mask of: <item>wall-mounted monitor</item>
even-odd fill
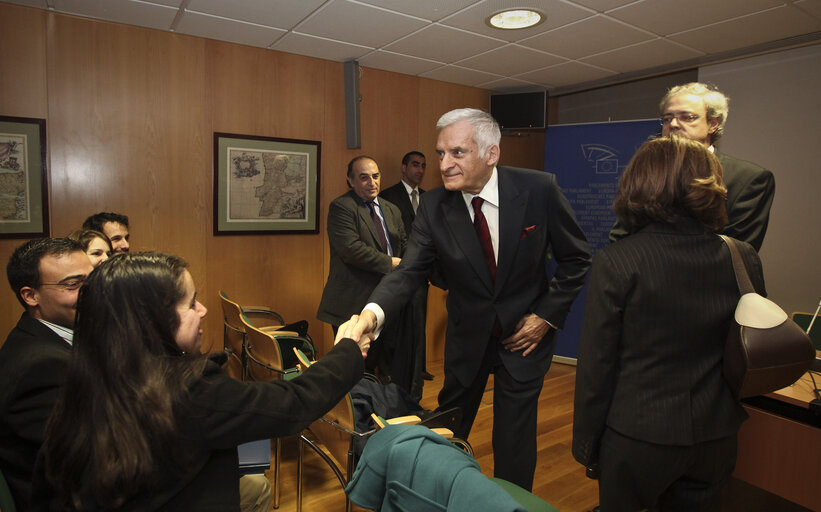
[[[502,130],[537,128],[542,129],[546,127],[547,107],[547,91],[536,92],[490,95],[490,113],[497,120]]]

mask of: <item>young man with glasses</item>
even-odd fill
[[[17,324],[0,349],[0,469],[8,483],[18,510],[28,509],[32,473],[36,455],[42,443],[44,425],[51,411],[66,370],[72,339],[78,291],[93,268],[79,241],[61,238],[40,238],[28,242],[14,250],[7,266],[7,276],[12,289],[25,310]]]
[[[728,190],[726,205],[729,222],[720,233],[751,243],[756,250],[760,250],[768,226],[769,214],[775,191],[774,177],[771,172],[755,164],[726,155],[715,148],[715,144],[722,135],[728,114],[728,98],[715,87],[696,82],[672,87],[660,102],[662,136],[676,134],[699,142],[715,153],[723,169],[723,179]],[[630,233],[629,227],[617,223],[611,231],[610,240],[614,241]]]

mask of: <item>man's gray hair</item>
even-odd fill
[[[723,134],[725,124],[729,113],[728,108],[729,98],[712,85],[698,82],[693,82],[685,84],[679,85],[672,87],[662,99],[659,106],[660,114],[663,115],[666,107],[670,100],[675,96],[681,94],[691,94],[701,97],[704,103],[708,120],[714,119],[718,119],[718,127],[711,137],[711,143],[715,143]]]
[[[463,108],[450,111],[441,116],[436,125],[437,129],[441,130],[451,125],[461,121],[468,121],[474,129],[474,141],[478,145],[479,157],[483,158],[488,148],[494,145],[499,145],[501,136],[499,125],[493,117],[488,113],[478,109],[468,108]]]

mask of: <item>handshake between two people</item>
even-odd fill
[[[351,339],[358,344],[363,357],[365,358],[372,342],[376,337],[375,333],[377,326],[377,320],[375,315],[372,311],[366,310],[360,315],[354,315],[347,321],[339,326],[335,339],[334,345],[341,340],[347,338]]]

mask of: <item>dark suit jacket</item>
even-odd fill
[[[405,233],[409,238],[412,231],[412,226],[415,216],[412,205],[404,184],[400,182],[380,192],[380,197],[383,197],[398,207],[401,213]],[[418,188],[419,196],[421,202],[421,196],[425,191],[420,187]]]
[[[26,510],[28,506],[32,474],[37,452],[42,444],[44,427],[65,376],[70,352],[70,345],[46,325],[24,313],[0,350],[0,468],[11,489],[18,510]]]
[[[144,492],[130,500],[119,511],[172,511],[239,512],[239,472],[236,445],[255,440],[295,435],[333,407],[362,377],[364,364],[358,345],[350,340],[342,340],[317,363],[306,370],[303,375],[289,381],[243,382],[228,378],[214,361],[209,361],[203,376],[190,387],[187,402],[177,408],[177,423],[188,460],[181,473],[175,473],[174,468],[163,466],[157,468],[157,482],[151,492]],[[41,461],[39,461],[35,476],[34,511],[60,510],[50,488],[45,482]]]
[[[450,289],[447,301],[448,317],[445,351],[445,364],[463,384],[469,385],[479,369],[495,319],[499,318],[503,337],[509,336],[524,315],[534,313],[558,327],[562,327],[571,305],[583,285],[590,263],[589,246],[569,204],[559,188],[553,174],[500,166],[498,172],[500,210],[499,227],[499,250],[496,282],[492,282],[475,230],[461,192],[451,192],[441,187],[429,191],[422,197],[407,251],[399,267],[383,279],[371,296],[370,301],[380,304],[389,319],[404,304],[423,281],[437,258]],[[502,362],[514,377],[523,381],[543,376],[549,366],[553,348],[552,343],[541,343],[526,359],[518,352],[501,351]],[[552,280],[548,278],[546,267],[548,248],[559,265]]]
[[[599,443],[606,426],[630,438],[657,444],[686,446],[735,434],[746,416],[722,377],[722,360],[725,341],[739,296],[729,250],[717,235],[706,232],[694,221],[677,227],[661,224],[651,225],[597,252],[592,270],[582,328],[576,379],[573,446],[574,457],[584,465],[597,460]],[[756,251],[744,242],[738,244],[756,290],[764,292],[762,267]]]
[[[391,271],[391,257],[381,251],[376,230],[367,205],[352,190],[332,201],[329,207],[327,227],[330,250],[330,269],[317,314],[318,319],[332,325],[339,325],[360,312],[370,294],[383,276]],[[383,198],[379,202],[388,230],[388,235],[395,257],[402,257],[405,251],[406,237],[399,208]]]
[[[716,155],[723,168],[723,178],[727,191],[726,206],[729,222],[719,233],[750,243],[758,251],[761,247],[768,227],[769,215],[775,192],[774,176],[771,172],[753,163],[732,157],[716,150]],[[610,233],[610,240],[615,241],[628,235],[633,229],[617,221]]]

